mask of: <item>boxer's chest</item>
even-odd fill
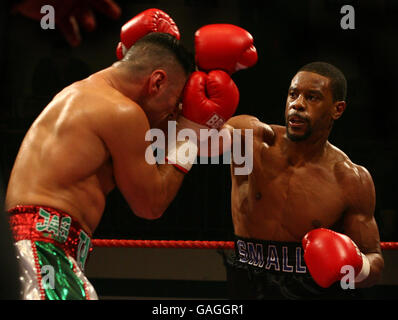
[[[279,154],[270,154],[265,158],[255,159],[253,172],[250,178],[251,185],[249,198],[251,199],[254,211],[261,212],[267,218],[276,219],[285,225],[297,229],[307,230],[319,227],[329,227],[336,223],[340,218],[344,211],[346,206],[343,188],[336,178],[332,166],[320,163],[306,163],[299,165],[293,165],[289,163],[287,159]],[[263,207],[266,210],[258,210]]]

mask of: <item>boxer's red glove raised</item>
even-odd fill
[[[139,39],[152,32],[157,32],[168,33],[180,40],[180,34],[177,26],[171,17],[166,13],[161,10],[154,8],[150,9],[147,9],[131,19],[121,27],[120,41],[117,47],[116,52],[117,57],[120,61],[129,48]]]
[[[242,28],[231,24],[213,24],[204,26],[196,31],[195,36],[195,57],[196,63],[200,70],[207,71],[217,69],[221,69],[231,74],[236,71],[250,67],[256,64],[258,58],[256,49],[253,44],[253,38],[249,32]]]
[[[304,252],[304,258],[309,271],[315,282],[320,286],[326,288],[330,286],[335,282],[341,280],[345,273],[341,273],[342,266],[352,266],[355,272],[355,282],[359,282],[363,280],[369,275],[370,269],[369,261],[365,255],[361,253],[353,241],[347,236],[343,234],[335,232],[329,229],[319,228],[311,231],[306,234],[302,241]]]
[[[225,72],[221,70],[215,70],[208,73],[198,71],[194,72],[190,77],[185,86],[183,96],[182,115],[178,119],[178,130],[186,129],[190,129],[194,131],[198,139],[194,143],[190,140],[185,143],[178,143],[175,148],[169,149],[167,158],[169,163],[173,164],[181,170],[185,172],[189,171],[196,156],[186,163],[182,163],[178,156],[178,152],[181,147],[187,149],[188,144],[196,144],[191,146],[191,150],[197,150],[198,143],[207,143],[207,137],[205,140],[201,139],[200,129],[208,129],[212,128],[219,129],[223,124],[227,120],[233,115],[237,107],[239,100],[239,92],[237,87],[229,75]],[[208,156],[208,153],[202,155]]]
[[[190,77],[184,89],[182,115],[187,119],[206,128],[212,128],[219,129],[235,112],[239,102],[239,91],[234,82],[228,74],[221,70],[214,70],[207,73],[199,71],[193,73]]]

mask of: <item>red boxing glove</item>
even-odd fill
[[[304,250],[304,259],[311,275],[316,283],[321,287],[326,288],[330,286],[335,282],[341,279],[345,275],[341,272],[342,266],[350,266],[354,268],[356,278],[354,282],[359,282],[363,280],[369,275],[370,269],[370,265],[366,256],[360,252],[358,248],[352,240],[347,236],[343,234],[335,232],[329,229],[319,228],[308,232],[303,238],[302,243]]]
[[[250,67],[256,64],[258,58],[256,49],[253,44],[253,38],[249,32],[242,28],[231,24],[211,24],[200,28],[195,34],[195,57],[196,63],[201,70],[206,71],[217,69],[221,69],[231,74],[236,71]]]
[[[121,60],[129,48],[139,39],[152,32],[157,32],[168,33],[180,40],[180,34],[178,28],[172,18],[167,14],[161,10],[153,8],[154,9],[148,9],[134,17],[122,26],[120,36],[121,41],[118,45],[116,51],[117,58]]]
[[[183,95],[183,105],[182,114],[187,119],[206,128],[212,128],[219,129],[236,111],[239,101],[239,90],[229,75],[221,70],[213,70],[208,73],[197,71],[192,74],[186,84]]]
[[[196,158],[199,145],[200,147],[200,156],[209,156],[209,152],[206,147],[206,153],[202,150],[205,144],[208,144],[209,137],[203,138],[199,129],[207,129],[212,128],[219,129],[234,113],[237,107],[239,100],[239,92],[237,87],[229,75],[221,70],[215,70],[207,74],[203,72],[199,71],[192,73],[185,86],[183,95],[182,114],[178,119],[177,130],[190,129],[194,131],[197,138],[194,142],[190,140],[185,141],[169,147],[168,154],[166,158],[168,163],[172,164],[180,170],[186,173],[190,170]],[[191,150],[189,159],[183,155],[184,150]],[[218,155],[219,149],[209,151],[211,156]]]

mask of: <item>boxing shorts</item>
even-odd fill
[[[357,290],[347,289],[343,291],[339,282],[326,289],[316,284],[309,273],[304,261],[302,243],[294,242],[286,242],[268,241],[244,238],[235,236],[235,251],[231,254],[223,253],[224,263],[226,268],[227,278],[228,298],[232,299],[255,300],[270,300],[341,299],[359,299]]]
[[[94,300],[99,299],[94,288],[83,273],[84,267],[89,254],[92,250],[90,237],[81,227],[78,222],[73,219],[67,214],[57,209],[40,206],[18,206],[8,211],[10,224],[15,242],[17,258],[21,269],[21,276],[22,298],[26,300]]]

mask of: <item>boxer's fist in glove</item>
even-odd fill
[[[167,161],[172,164],[185,173],[190,170],[199,150],[201,156],[209,156],[209,148],[204,146],[210,141],[209,136],[202,137],[201,129],[220,129],[224,123],[233,115],[237,107],[239,100],[239,91],[232,79],[227,73],[221,70],[215,70],[208,73],[197,71],[192,73],[185,86],[183,95],[182,110],[182,115],[177,120],[177,130],[189,129],[195,133],[197,139],[195,141],[189,140],[182,142],[178,142],[175,146],[169,147]],[[210,150],[210,154],[214,156],[219,154],[220,149],[216,147],[216,150]],[[189,160],[182,151],[190,149],[190,155]]]
[[[311,231],[306,234],[302,241],[304,252],[304,258],[309,271],[315,282],[320,286],[326,288],[330,286],[335,282],[340,280],[345,275],[341,272],[342,266],[353,266],[355,273],[355,282],[359,282],[363,280],[369,275],[370,269],[369,261],[365,255],[361,253],[353,241],[347,236],[343,234],[335,232],[329,229],[319,228]]]
[[[180,40],[180,34],[178,28],[172,18],[167,14],[161,10],[155,8],[146,10],[134,17],[121,27],[120,41],[117,47],[116,52],[117,57],[119,60],[123,58],[128,49],[139,39],[152,32],[157,32],[168,33]]]
[[[182,115],[187,119],[203,127],[219,129],[235,112],[239,102],[239,90],[229,75],[225,72],[221,70],[214,70],[207,73],[199,71],[193,73],[190,77],[185,86],[183,96],[183,104]]]
[[[237,26],[229,24],[211,24],[200,28],[195,34],[195,57],[196,63],[200,70],[207,71],[217,69],[221,69],[231,74],[236,71],[253,66],[257,61],[257,51],[253,44],[253,38],[249,32]]]

